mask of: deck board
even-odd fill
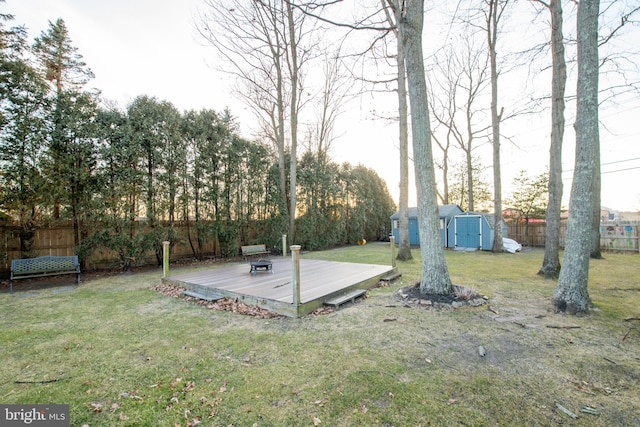
[[[249,263],[241,263],[225,267],[172,275],[162,280],[205,294],[221,294],[233,298],[239,298],[253,304],[282,314],[298,316],[304,315],[321,305],[325,301],[343,292],[358,288],[362,289],[371,287],[383,276],[393,271],[393,266],[300,259],[300,307],[293,307],[293,267],[291,259],[285,258],[272,259],[273,265],[273,272],[261,271],[251,275]]]

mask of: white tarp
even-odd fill
[[[515,240],[507,238],[503,238],[503,246],[504,250],[510,253],[515,253],[521,251],[522,247],[522,245],[515,241]]]

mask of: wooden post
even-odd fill
[[[301,245],[293,245],[290,247],[292,259],[292,272],[293,294],[293,303],[295,307],[299,307],[300,303],[300,253]]]
[[[288,235],[284,234],[282,236],[282,243],[283,257],[286,257],[286,248],[287,236]]]
[[[392,234],[390,237],[391,257],[391,265],[394,269],[396,267],[396,263],[395,244],[395,238]]]
[[[169,248],[170,242],[168,241],[164,241],[162,242],[163,252],[163,278],[167,277],[169,274]]]

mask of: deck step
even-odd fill
[[[356,298],[357,298],[365,294],[368,291],[365,289],[354,289],[354,290],[331,299],[324,302],[325,306],[326,305],[337,307],[347,302],[354,302]]]
[[[182,291],[183,295],[203,300],[208,301],[216,301],[223,298],[223,296],[219,295],[204,295],[195,291],[185,290],[186,291]]]
[[[402,276],[402,273],[398,272],[394,272],[381,278],[380,280],[386,282],[390,282],[395,280]]]

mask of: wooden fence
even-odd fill
[[[71,224],[63,224],[37,230],[35,236],[30,256],[54,255],[58,256],[75,255],[73,239],[73,228]],[[603,250],[633,252],[639,252],[639,222],[622,223],[602,223],[601,228],[601,246]],[[20,243],[19,230],[15,227],[0,225],[0,276],[9,277],[11,260],[24,257],[20,249]],[[522,222],[508,222],[508,237],[517,241],[524,246],[533,247],[544,247],[546,238],[546,225],[543,221],[526,224]],[[194,257],[189,240],[188,232],[194,228],[176,224],[177,238],[171,249],[171,259],[175,260],[185,258]],[[114,252],[101,249],[93,252],[84,262],[87,269],[114,268],[119,265],[118,255]],[[220,243],[215,239],[210,239],[201,249],[203,256],[208,257],[220,256]],[[146,255],[144,260],[137,260],[136,265],[153,265],[157,263],[154,251],[149,251]],[[562,221],[560,229],[560,247],[564,248],[567,221]],[[249,238],[253,234],[250,230],[244,230],[240,235]]]
[[[32,249],[28,255],[21,252],[20,230],[15,227],[0,225],[0,276],[9,276],[11,265],[11,260],[26,257],[32,257],[49,255],[54,256],[61,256],[76,255],[73,234],[73,226],[69,224],[62,224],[46,228],[38,229],[35,234]],[[85,269],[115,268],[119,267],[119,258],[116,252],[103,249],[97,249],[87,258],[83,260]],[[189,229],[193,234],[193,227],[190,228],[184,225],[176,225],[177,238],[171,249],[171,260],[194,257],[189,240]],[[216,238],[204,243],[200,253],[206,257],[220,256],[220,245]],[[149,251],[143,260],[136,260],[136,265],[153,265],[157,263],[155,252]],[[192,235],[192,239],[196,238]]]
[[[515,240],[524,246],[531,247],[544,247],[546,240],[546,222],[532,222],[528,223],[522,222],[508,222],[508,238]],[[560,225],[560,247],[564,249],[567,222],[563,221]]]
[[[601,249],[607,251],[640,252],[638,235],[638,229],[640,226],[637,222],[612,222],[610,223],[602,223],[600,227],[601,243]],[[524,246],[533,247],[544,247],[546,240],[546,222],[534,222],[527,224],[523,222],[508,222],[508,237],[517,241]],[[567,221],[562,221],[560,227],[560,247],[564,249],[567,225]]]
[[[639,234],[638,230],[639,226],[637,223],[633,223],[620,223],[602,224],[600,228],[601,242],[601,247],[603,250],[616,251],[623,251],[640,252],[639,242],[638,238]]]

